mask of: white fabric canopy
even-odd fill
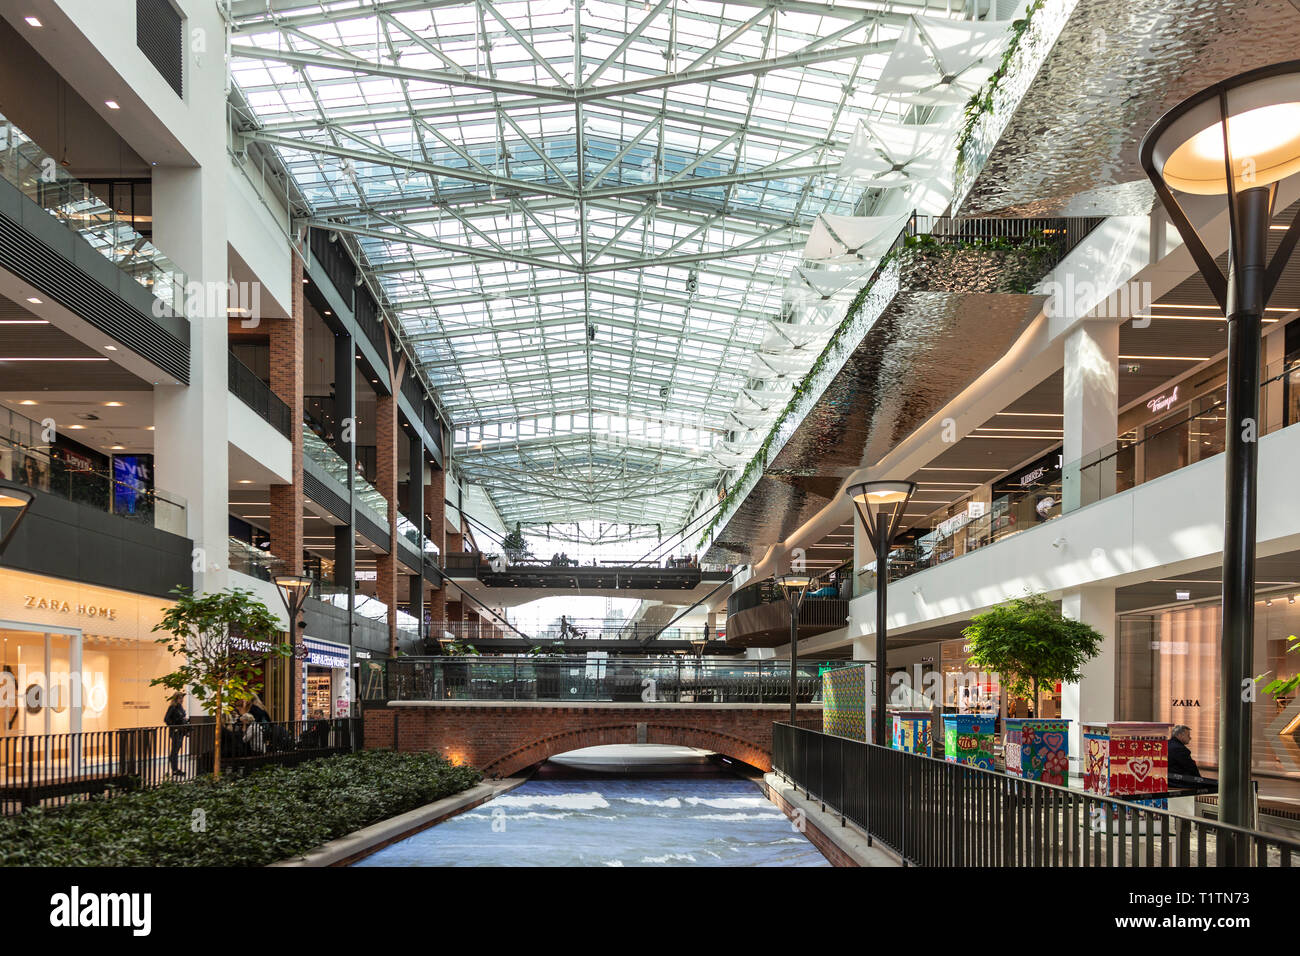
[[[1009,36],[1009,21],[959,21],[913,15],[906,25],[876,83],[875,92],[883,96],[897,96],[910,103],[937,105],[963,105],[991,76],[997,67]]]
[[[843,178],[863,178],[871,180],[870,186],[883,188],[903,186],[938,177],[951,160],[951,144],[944,127],[907,125],[880,120],[863,121],[859,124],[846,150],[838,175]]]
[[[813,225],[803,255],[805,260],[821,263],[859,263],[872,262],[872,267],[888,251],[910,216],[910,212],[886,216],[855,217],[821,214]]]

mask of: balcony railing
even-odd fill
[[[304,456],[318,466],[346,490],[349,483],[349,471],[347,463],[337,452],[307,426],[302,425]],[[369,482],[359,475],[352,474],[352,484],[357,503],[367,508],[381,520],[380,524],[386,527],[388,520],[388,502]]]
[[[1222,387],[1175,408],[1166,418],[1146,428],[1140,439],[1133,433],[1063,466],[1059,482],[1025,486],[1019,497],[1053,496],[1059,506],[1031,523],[1017,520],[1019,509],[1012,503],[996,501],[986,514],[967,517],[960,515],[945,519],[911,542],[890,551],[890,581],[895,581],[980,549],[1061,515],[1060,502],[1074,510],[1219,454],[1225,450],[1226,402]],[[1300,422],[1300,362],[1274,363],[1264,370],[1260,408],[1260,435],[1267,434]],[[858,573],[853,596],[871,592],[875,589],[876,565],[873,561]]]
[[[1291,866],[1300,861],[1300,844],[1271,834],[1219,824],[1143,805],[823,733],[778,722],[773,729],[773,769],[843,820],[851,822],[914,865],[959,867],[986,866],[1084,867],[1088,866],[1198,867],[1231,865]]]
[[[49,445],[26,444],[23,440],[5,437],[0,427],[0,475],[41,492],[183,537],[188,534],[186,501],[179,496],[160,489],[147,487],[144,478],[125,471],[83,466],[72,459],[51,454]],[[26,423],[26,419],[0,409],[0,426],[6,417]],[[23,430],[19,425],[9,434],[21,434]]]
[[[292,412],[289,406],[273,392],[270,387],[232,353],[228,357],[228,386],[230,392],[287,438],[292,439]]]
[[[185,315],[186,275],[135,229],[130,216],[116,210],[97,196],[88,185],[69,175],[60,163],[44,151],[20,129],[0,114],[0,176],[13,185],[166,305],[177,315]]]
[[[722,703],[779,704],[789,701],[790,674],[789,661],[727,661],[687,658],[665,660],[526,657],[460,657],[396,658],[381,662],[387,671],[382,699],[420,701],[472,699],[493,700],[636,701],[647,703]],[[847,662],[800,661],[796,673],[798,699],[804,703],[820,702],[822,670],[842,666]]]

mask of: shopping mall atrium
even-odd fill
[[[1269,0],[6,0],[0,15],[0,639],[1,817],[89,794],[65,766],[56,787],[22,777],[22,748],[157,727],[157,768],[211,769],[195,742],[167,750],[171,675],[184,655],[157,640],[177,595],[243,590],[272,613],[285,654],[245,640],[269,723],[310,728],[336,750],[428,751],[497,782],[552,768],[632,767],[641,744],[754,771],[773,813],[830,813],[807,837],[830,862],[988,865],[1080,859],[1078,845],[985,843],[974,832],[1001,780],[1071,799],[1114,798],[1138,853],[1159,862],[1283,862],[1300,849],[1300,694],[1300,604],[1300,255],[1300,1]],[[980,623],[1017,606],[1096,639],[1065,671],[991,668]],[[948,822],[897,828],[872,808],[906,799],[908,812]],[[191,723],[215,711],[181,688]]]

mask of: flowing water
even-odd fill
[[[390,846],[356,863],[362,866],[829,866],[827,860],[751,782],[735,777],[695,776],[664,778],[625,776],[533,780],[476,808]]]

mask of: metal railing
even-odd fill
[[[289,406],[272,391],[269,385],[264,382],[232,352],[228,356],[228,390],[285,437],[292,439],[292,412]]]
[[[187,277],[176,265],[135,229],[132,217],[117,210],[97,195],[92,187],[70,175],[64,167],[4,116],[0,114],[0,177],[11,183],[68,229],[82,238],[100,254],[163,302],[177,315],[185,315]]]
[[[1300,859],[1300,844],[1271,834],[1221,824],[1144,805],[879,746],[778,722],[773,733],[773,767],[794,785],[913,864],[927,866],[1074,866],[1206,867],[1235,865],[1290,866]]]
[[[83,458],[74,458],[48,444],[32,445],[0,435],[0,476],[27,486],[34,490],[181,536],[187,535],[187,504],[180,496],[146,485],[153,477],[124,466],[126,459],[108,468],[89,466]],[[11,413],[11,434],[24,434],[16,424],[21,417]],[[0,408],[0,429],[4,426],[6,413]]]
[[[631,702],[780,704],[789,701],[790,677],[789,661],[727,661],[687,658],[652,660],[526,657],[470,657],[401,658],[384,661],[383,699],[391,701],[478,700],[545,700],[579,702],[610,701]],[[799,662],[796,679],[798,699],[804,703],[820,702],[822,669],[843,666],[845,662]]]
[[[169,781],[189,780],[212,772],[216,723],[197,723],[174,727],[144,727],[114,730],[10,737],[0,737],[0,816],[12,816],[32,806],[56,807],[98,795],[110,796],[129,791],[155,788]],[[222,729],[222,771],[243,772],[268,764],[292,765],[307,759],[358,750],[362,745],[360,718],[339,718],[252,724],[252,728]]]

